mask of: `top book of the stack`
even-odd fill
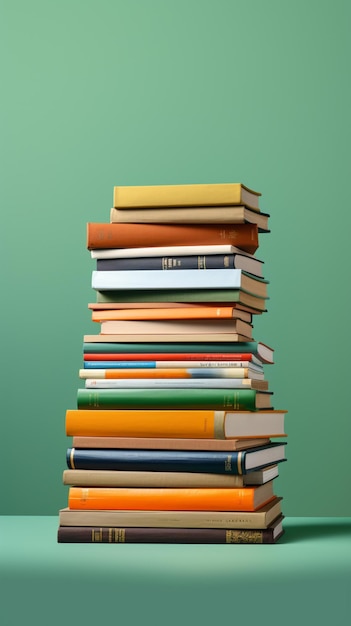
[[[120,209],[137,208],[164,207],[219,206],[223,206],[242,205],[258,212],[260,211],[259,204],[259,199],[261,193],[254,191],[241,183],[215,183],[213,184],[158,185],[152,186],[115,186],[113,196],[113,207]]]

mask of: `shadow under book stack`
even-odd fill
[[[87,224],[87,246],[97,265],[91,275],[97,301],[88,305],[100,333],[84,336],[82,369],[78,372],[84,388],[77,389],[77,407],[66,412],[66,435],[73,437],[62,482],[69,487],[67,507],[59,511],[58,541],[96,543],[274,543],[284,534],[282,500],[273,487],[280,463],[285,461],[285,410],[273,409],[272,394],[265,376],[265,366],[273,364],[273,349],[253,337],[254,316],[265,314],[268,282],[263,275],[263,261],[256,257],[260,236],[267,236],[269,215],[259,209],[260,194],[239,183],[115,187],[109,222]]]

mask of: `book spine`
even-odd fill
[[[155,246],[160,245],[164,246],[171,245],[194,245],[231,244],[251,254],[255,253],[258,247],[258,228],[256,224],[240,224],[202,225],[148,224],[121,224],[88,222],[87,227],[87,237],[86,244],[88,249],[121,248],[128,248],[143,247],[149,245]]]
[[[196,488],[201,487],[233,487],[240,488],[244,486],[244,480],[242,475],[231,475],[208,473],[186,472],[138,471],[92,470],[66,469],[63,473],[63,484],[72,486],[89,487],[97,486],[104,487],[167,487],[171,488],[178,487]]]
[[[222,529],[212,528],[206,529],[184,528],[159,528],[155,527],[143,528],[120,527],[66,526],[59,525],[57,538],[59,543],[156,543],[179,544],[271,544],[275,543],[273,532],[269,529]]]
[[[252,411],[256,410],[256,391],[252,389],[163,389],[101,389],[97,390],[83,389],[77,389],[77,408],[94,410],[106,408],[115,409],[194,409],[198,410],[202,409],[223,410],[247,410]]]
[[[120,368],[112,369],[88,369],[84,368],[79,370],[79,377],[84,379],[88,378],[113,379],[145,378],[150,379],[159,378],[174,379],[183,379],[202,378],[206,379],[213,378],[220,378],[241,379],[248,378],[248,368],[184,368],[158,368],[134,368],[124,369]]]
[[[146,410],[143,406],[138,411],[130,408],[125,410],[101,409],[93,411],[89,408],[71,409],[66,411],[66,435],[95,436],[142,437],[172,437],[208,439],[224,439],[224,422],[225,414],[222,410],[218,412],[206,409],[202,411],[186,410],[162,410]]]
[[[85,355],[90,358],[84,358],[84,370],[91,369],[96,369],[109,370],[111,377],[113,374],[112,370],[122,369],[124,372],[128,369],[131,373],[136,370],[156,370],[186,368],[195,368],[198,370],[209,371],[226,368],[239,371],[236,376],[233,371],[233,377],[241,377],[241,370],[247,370],[252,364],[248,361],[203,361],[138,361],[118,361],[106,359],[106,360],[99,359],[93,360],[93,355]],[[258,372],[263,372],[263,368],[257,366],[253,369]],[[107,355],[98,355],[104,357]]]
[[[171,283],[168,274],[162,270],[149,270],[145,269],[141,272],[137,272],[133,270],[102,271],[92,270],[92,288],[98,290],[144,290],[148,289],[153,290],[169,290],[170,286],[175,289],[238,289],[242,288],[242,272],[240,269],[212,270],[208,269],[206,272],[200,272],[196,269],[190,269],[186,272],[176,269],[172,270]],[[262,281],[252,278],[253,286],[255,281],[261,283]]]
[[[198,360],[205,356],[206,360],[226,360],[230,359],[235,360],[252,360],[252,356],[257,356],[257,342],[238,342],[231,344],[214,342],[209,344],[198,342],[199,343],[190,342],[186,343],[178,342],[166,343],[144,342],[140,343],[116,342],[102,342],[83,342],[83,353],[110,353],[121,356],[123,353],[123,360],[158,360],[193,359]]]
[[[148,257],[138,258],[97,259],[96,267],[98,271],[139,270],[162,270],[205,269],[221,269],[236,268],[236,261],[237,255],[233,254],[228,255],[224,254],[216,255],[203,255],[181,256]]]
[[[175,488],[154,488],[74,487],[70,487],[68,495],[68,507],[73,510],[84,510],[88,509],[101,510],[180,510],[197,511],[201,510],[214,511],[254,511],[256,507],[254,500],[256,487],[232,488],[205,488],[197,489]],[[272,500],[272,495],[267,501]]]
[[[105,470],[138,471],[189,472],[242,475],[246,473],[246,451],[214,451],[152,450],[114,449],[85,449],[67,448],[66,459],[68,469],[77,470]]]
[[[155,377],[151,378],[143,377],[132,377],[121,379],[115,378],[85,378],[85,389],[118,389],[122,387],[125,389],[167,389],[171,390],[176,389],[252,389],[263,391],[268,391],[268,381],[258,381],[246,378],[237,379],[220,377],[214,378],[199,378],[191,377],[185,378]]]

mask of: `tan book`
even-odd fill
[[[209,184],[153,185],[141,186],[115,186],[113,193],[113,207],[126,209],[131,208],[164,207],[217,206],[243,205],[259,212],[259,198],[262,194],[253,190],[241,183],[211,183]]]
[[[135,527],[161,527],[190,528],[250,528],[255,529],[266,528],[282,513],[281,506],[282,497],[276,497],[258,510],[253,512],[219,511],[179,511],[141,510],[72,510],[67,507],[59,510],[59,523],[63,526],[93,526],[104,527],[108,526]]]
[[[269,438],[256,438],[230,439],[226,440],[214,439],[178,438],[128,437],[100,436],[73,436],[72,446],[76,448],[121,449],[162,449],[187,450],[220,451],[238,451],[261,446],[266,445],[271,442]]]
[[[232,476],[210,473],[182,472],[144,471],[84,470],[68,469],[63,471],[63,484],[68,485],[86,487],[94,486],[109,487],[171,487],[178,488],[186,487],[190,488],[203,487],[234,487],[238,488],[244,486],[244,481],[242,476]]]
[[[111,208],[110,213],[110,223],[177,223],[181,224],[212,223],[231,223],[235,224],[242,223],[256,223],[260,232],[268,232],[269,214],[250,209],[244,206],[215,206],[211,207],[145,208],[130,208],[126,211],[125,208]]]
[[[100,334],[149,334],[153,335],[173,334],[176,336],[189,334],[193,337],[199,334],[209,334],[232,333],[244,335],[248,337],[252,336],[252,325],[248,322],[238,319],[178,320],[107,320],[100,321]]]

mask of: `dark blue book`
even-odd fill
[[[96,449],[68,448],[66,457],[68,469],[104,470],[153,471],[188,472],[197,472],[241,475],[286,460],[285,451],[286,442],[273,442],[264,446],[233,452],[209,451],[130,449]]]

